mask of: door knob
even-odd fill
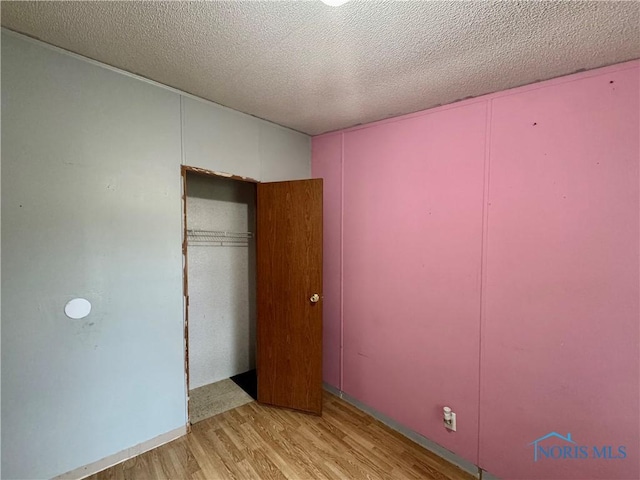
[[[313,303],[317,303],[319,301],[320,297],[317,293],[315,294],[314,294],[310,297],[310,301]]]

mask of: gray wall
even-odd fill
[[[244,246],[217,246],[211,242],[193,242],[188,245],[189,323],[189,375],[191,389],[218,381],[249,370],[255,367],[255,239],[251,238]],[[193,174],[187,176],[187,227],[192,229],[238,232],[255,232],[255,184]]]
[[[310,137],[274,124],[219,106],[189,97],[183,97],[184,153],[184,163],[190,165],[252,178],[263,181],[289,180],[310,178],[311,166]]]
[[[310,177],[309,137],[129,76],[4,31],[2,35],[2,293],[2,472],[5,478],[47,478],[99,460],[186,424],[186,399],[183,358],[183,306],[182,291],[180,163],[245,175],[251,171],[268,180]],[[85,320],[70,320],[62,313],[66,301],[80,295],[94,303],[92,312]],[[245,124],[250,133],[233,137],[221,133],[229,121],[233,125]],[[192,117],[195,109],[216,122]],[[205,137],[218,138],[213,142],[197,142]]]

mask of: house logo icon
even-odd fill
[[[538,462],[538,455],[539,449],[538,444],[550,438],[556,437],[562,441],[567,442],[567,444],[575,444],[577,443],[571,439],[571,433],[567,433],[566,437],[561,435],[556,432],[551,432],[535,440],[528,445],[533,445],[534,449],[534,462]]]
[[[613,445],[609,444],[597,445],[580,445],[575,442],[569,432],[564,436],[556,432],[551,432],[527,444],[534,447],[534,462],[545,459],[552,460],[582,460],[586,459],[605,460],[621,460],[627,458],[626,445]]]

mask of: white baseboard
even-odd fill
[[[466,460],[429,439],[406,427],[405,427],[394,420],[380,413],[338,389],[328,384],[324,383],[324,389],[329,392],[343,399],[352,405],[375,418],[394,430],[400,433],[419,445],[441,457],[477,478],[480,478],[480,469],[470,461]],[[489,477],[484,473],[484,479],[496,477]]]
[[[375,418],[399,433],[474,476],[479,479],[480,469],[475,465],[453,453],[436,443],[369,407],[354,398],[325,382],[324,389],[342,399]],[[187,426],[185,425],[127,449],[92,463],[55,477],[51,480],[79,480],[165,444],[182,436],[187,433]],[[497,478],[483,471],[483,478],[487,480]]]
[[[134,457],[181,437],[187,433],[187,426],[185,425],[129,448],[92,463],[57,476],[51,480],[78,480],[94,474]]]

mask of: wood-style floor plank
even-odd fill
[[[322,418],[291,411],[264,406],[253,402],[195,424],[188,435],[90,477],[89,480],[172,480],[185,479],[202,480],[271,479],[275,480],[392,479],[423,480],[472,480],[474,477],[411,441],[370,416],[331,394],[325,392]]]

